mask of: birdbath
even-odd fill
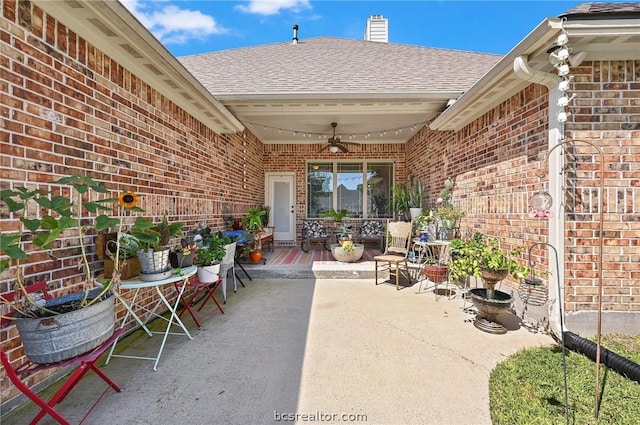
[[[486,288],[476,288],[470,290],[471,298],[472,302],[479,312],[474,321],[474,326],[479,329],[486,332],[496,334],[503,334],[508,331],[504,326],[496,320],[499,315],[509,310],[513,302],[513,298],[510,294],[494,289],[497,282],[505,278],[508,272],[494,272],[484,269],[481,276],[485,284]]]

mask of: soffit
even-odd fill
[[[79,1],[75,0],[37,1],[32,2],[62,23],[81,37],[109,56],[206,125],[218,133],[233,133],[244,130],[244,126],[212,94],[207,91],[153,35],[118,1]]]
[[[547,18],[475,84],[450,107],[430,124],[430,128],[436,130],[458,130],[479,117],[529,85],[530,83],[519,78],[513,73],[513,62],[516,57],[522,55],[528,57],[528,63],[533,69],[549,72],[555,71],[549,60],[548,49],[554,46],[557,38],[563,29],[568,33],[570,46],[574,52],[585,52],[585,61],[608,60],[640,60],[640,19],[606,19],[570,20],[563,23],[561,19]]]

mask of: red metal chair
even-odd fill
[[[125,330],[121,328],[115,330],[114,334],[100,346],[84,354],[59,362],[47,364],[34,364],[29,361],[19,366],[14,368],[5,350],[0,349],[0,360],[10,380],[19,390],[42,409],[29,424],[36,424],[47,414],[54,418],[59,424],[66,425],[70,423],[57,411],[53,407],[64,399],[90,369],[109,385],[92,405],[82,421],[87,417],[110,388],[118,392],[122,390],[105,374],[95,364],[100,357],[118,338]],[[66,379],[64,383],[48,402],[42,399],[23,382],[23,378],[38,372],[49,369],[65,367],[79,365]],[[40,281],[26,287],[27,293],[31,294],[41,292],[44,299],[51,299],[51,295],[47,292],[46,281]],[[11,302],[15,299],[16,293],[2,295],[5,301]],[[1,322],[2,326],[11,320],[4,317]],[[10,312],[4,315],[10,318],[16,312]]]
[[[182,300],[184,307],[178,315],[179,319],[187,310],[198,327],[200,328],[203,326],[192,308],[199,302],[198,296],[204,291],[205,293],[204,298],[196,311],[200,312],[209,299],[213,300],[222,314],[225,312],[215,296],[215,292],[221,285],[223,281],[223,277],[221,275],[214,283],[201,283],[197,276],[193,276],[187,285],[187,287],[192,289],[191,295],[187,296],[186,290],[182,295]],[[179,293],[179,286],[175,284],[176,291]]]

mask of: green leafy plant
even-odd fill
[[[435,216],[440,222],[443,228],[449,229],[453,229],[459,227],[461,219],[467,215],[465,211],[450,204],[444,204],[435,209]]]
[[[224,257],[226,253],[225,246],[230,240],[219,233],[216,233],[206,240],[209,242],[203,247],[197,249],[194,259],[194,264],[198,266],[208,266],[213,265],[221,261]]]
[[[330,209],[330,210],[322,214],[323,217],[331,218],[335,220],[337,222],[342,222],[342,219],[348,215],[348,210],[344,209],[337,211],[333,208]]]
[[[401,183],[392,186],[393,198],[393,210],[394,214],[407,213],[409,210],[409,197],[408,193],[407,186]]]
[[[249,208],[246,215],[243,220],[243,224],[246,230],[257,230],[262,229],[263,225],[263,216],[265,216],[267,212],[261,205],[256,205],[255,207]]]
[[[160,223],[154,223],[149,219],[142,217],[137,217],[133,226],[130,230],[131,234],[138,239],[141,249],[146,251],[150,249],[154,251],[161,251],[167,246],[172,238],[182,236],[182,232],[183,222],[169,222],[166,213]]]
[[[452,259],[449,265],[451,279],[456,280],[462,279],[468,276],[480,277],[483,268],[496,272],[502,270],[507,270],[515,279],[521,279],[529,274],[529,268],[519,263],[517,259],[523,253],[523,247],[517,247],[508,251],[502,249],[499,239],[492,237],[488,237],[477,231],[471,238],[465,240],[457,239],[453,240],[449,246]]]
[[[409,185],[407,186],[408,204],[408,208],[423,208],[423,199],[425,192],[425,188],[422,182],[418,179],[417,179],[411,174],[409,180]]]
[[[24,269],[30,258],[30,254],[38,249],[48,251],[51,258],[55,260],[54,251],[54,243],[59,237],[68,236],[66,231],[73,232],[77,235],[85,278],[83,284],[85,295],[76,307],[88,306],[100,299],[112,287],[118,284],[123,258],[127,249],[134,245],[122,232],[123,221],[121,217],[111,217],[103,213],[114,209],[110,205],[118,203],[122,209],[121,214],[125,211],[144,211],[137,206],[139,196],[132,192],[125,191],[116,198],[107,197],[91,201],[86,199],[99,197],[109,192],[106,188],[89,176],[79,175],[72,175],[50,182],[50,186],[59,186],[59,189],[48,191],[23,187],[17,187],[0,191],[0,200],[7,208],[8,213],[19,217],[20,227],[15,231],[3,232],[0,238],[0,254],[4,257],[0,262],[0,273],[15,267],[16,286],[15,291],[21,292],[23,296],[15,298],[21,300],[11,304],[11,308],[24,316],[37,317],[56,314],[57,312],[37,306],[26,291],[24,281]],[[89,290],[94,287],[87,249],[85,235],[107,230],[113,227],[118,227],[118,235],[113,253],[114,263],[114,274],[99,296],[88,299]],[[33,216],[34,211],[38,211],[42,214]]]

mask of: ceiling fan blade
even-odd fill
[[[333,145],[329,144],[327,145],[322,148],[321,148],[319,152],[322,152],[328,149]]]
[[[348,149],[344,145],[340,143],[336,143],[335,146],[336,146],[344,153],[348,153]]]

